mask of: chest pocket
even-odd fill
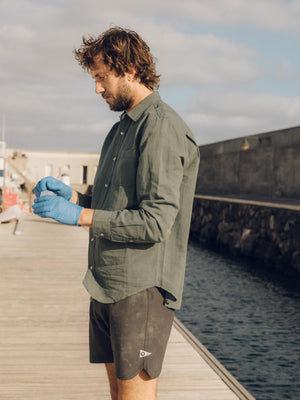
[[[138,155],[135,149],[127,149],[120,152],[119,156],[116,161],[116,165],[114,173],[114,184],[119,185],[125,187],[131,187],[135,186],[136,180],[136,176],[138,161]]]

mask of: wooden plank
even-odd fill
[[[30,215],[24,218],[22,235],[13,235],[14,223],[0,225],[0,239],[1,243],[0,260],[0,400],[74,400],[78,399],[101,400],[110,399],[105,369],[103,365],[88,364],[88,317],[89,297],[81,283],[86,269],[87,257],[87,232],[82,228],[63,225]],[[176,328],[173,327],[159,384],[159,399],[190,400],[237,400],[238,398]]]
[[[88,311],[89,297],[80,283],[86,267],[87,235],[83,229],[58,224],[54,222],[42,220],[32,215],[24,219],[22,236],[12,235],[13,224],[0,224],[1,251],[0,270],[1,275],[0,286],[1,311],[0,318],[0,398],[4,400],[59,399],[110,399],[109,392],[104,369],[88,363]]]

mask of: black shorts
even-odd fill
[[[155,287],[138,293],[115,303],[107,304],[100,303],[92,299],[90,306],[90,363],[115,363],[115,374],[118,379],[125,380],[131,379],[137,375],[140,371],[145,370],[152,379],[157,378],[160,374],[165,353],[174,317],[174,311],[168,308],[163,305],[164,298],[161,290]]]

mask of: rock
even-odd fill
[[[300,251],[295,251],[292,256],[292,266],[299,274],[300,272]]]

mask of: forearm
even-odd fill
[[[91,228],[94,214],[94,210],[87,208],[83,208],[79,217],[78,221],[78,225],[82,226],[86,226]],[[70,201],[71,202],[75,204],[79,203],[78,202],[78,193],[73,188],[73,193],[71,198]]]
[[[95,210],[86,208],[83,208],[80,214],[78,221],[78,225],[82,226],[86,226],[90,228],[92,227],[92,224]]]
[[[91,206],[91,197],[90,195],[82,194],[72,189],[72,196],[70,200],[69,201],[73,203],[81,206],[84,208],[90,208]]]

